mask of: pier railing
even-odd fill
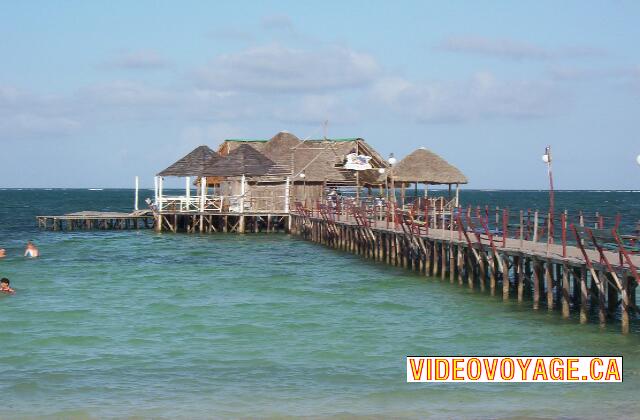
[[[338,222],[352,223],[362,227],[387,229],[414,235],[431,237],[466,243],[471,247],[487,247],[496,253],[498,249],[524,252],[550,258],[579,261],[605,268],[612,273],[627,271],[640,283],[638,271],[640,264],[640,236],[634,223],[623,224],[621,215],[608,216],[598,212],[590,213],[581,211],[573,213],[566,211],[552,214],[530,209],[524,210],[484,206],[453,207],[428,200],[416,200],[412,205],[401,208],[394,203],[381,200],[352,200],[315,201],[312,205],[297,203],[295,212],[304,212],[305,217],[315,217]]]
[[[162,196],[154,203],[155,211],[167,213],[182,213],[186,214],[211,213],[288,213],[286,206],[287,200],[285,195],[272,189],[271,191],[253,192],[248,192],[242,195],[225,195],[187,196]]]

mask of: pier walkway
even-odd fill
[[[84,211],[54,216],[36,216],[38,227],[45,229],[57,231],[70,230],[115,230],[152,228],[154,225],[154,218],[153,213],[149,210],[142,210],[130,213],[116,212]]]

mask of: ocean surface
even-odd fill
[[[34,215],[84,210],[131,211],[133,196],[132,190],[0,190],[0,246],[7,249],[8,257],[0,262],[0,275],[10,278],[17,295],[0,297],[0,418],[171,418],[251,417],[278,418],[285,416],[407,418],[640,418],[640,321],[634,320],[632,335],[622,336],[616,323],[602,330],[596,324],[580,325],[574,320],[563,321],[558,313],[532,312],[529,304],[503,303],[497,298],[292,238],[286,235],[196,235],[157,233],[150,231],[98,232],[46,232],[37,230]],[[596,355],[623,355],[625,381],[620,384],[406,384],[405,355]],[[557,192],[557,208],[598,210],[609,215],[621,211],[630,225],[640,218],[640,192]],[[545,192],[463,191],[463,202],[526,208],[544,207],[548,199]],[[20,256],[29,238],[41,248],[42,258],[30,261]],[[143,191],[141,198],[152,195],[152,191]]]

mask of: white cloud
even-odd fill
[[[559,106],[566,105],[566,99],[555,85],[545,81],[517,81],[496,79],[492,74],[484,72],[476,74],[466,81],[430,81],[415,83],[402,79],[385,79],[376,84],[371,92],[371,100],[378,99],[383,108],[394,110],[396,114],[404,117],[409,116],[420,122],[461,122],[479,119],[494,118],[531,118],[551,115]]]
[[[80,98],[94,105],[127,106],[166,106],[175,105],[177,101],[175,94],[169,90],[126,80],[116,80],[108,82],[92,85],[81,89],[79,93]]]
[[[12,86],[0,86],[0,140],[13,140],[22,138],[66,135],[76,131],[81,125],[78,119],[69,113],[69,104],[66,98],[50,95],[40,95]]]
[[[47,137],[65,135],[71,134],[79,129],[81,125],[80,122],[70,118],[45,116],[36,114],[22,113],[6,116],[0,118],[0,139],[4,138],[8,140],[30,137]]]
[[[157,52],[152,50],[140,50],[136,51],[125,51],[121,52],[115,57],[105,63],[107,66],[116,68],[138,70],[156,70],[165,68],[169,66],[169,61]]]
[[[269,30],[290,31],[295,31],[295,27],[293,21],[288,15],[279,14],[275,15],[266,16],[261,19],[261,26],[265,29]]]
[[[546,48],[525,42],[503,38],[490,38],[478,36],[459,36],[446,38],[438,45],[437,49],[450,52],[463,53],[491,56],[516,60],[544,60],[568,58],[572,58],[595,57],[607,54],[602,50],[589,47],[565,47],[556,49]]]
[[[206,67],[196,72],[196,80],[199,87],[230,91],[243,91],[277,93],[285,93],[300,92],[304,93],[321,92],[363,87],[371,83],[380,73],[379,65],[371,55],[337,47],[313,51],[293,49],[277,45],[270,45],[245,50],[237,53],[221,55],[217,57]]]

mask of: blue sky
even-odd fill
[[[552,144],[557,188],[640,189],[640,167],[634,161],[640,150],[640,25],[640,3],[631,1],[433,2],[420,1],[228,2],[72,2],[32,2],[0,2],[0,187],[131,187],[136,174],[145,186],[152,186],[153,175],[199,144],[217,145],[225,138],[267,138],[284,129],[302,137],[321,137],[323,120],[329,120],[329,137],[363,137],[383,154],[402,157],[420,146],[428,147],[459,167],[470,179],[469,188],[547,188],[546,170],[540,158],[546,144]]]

